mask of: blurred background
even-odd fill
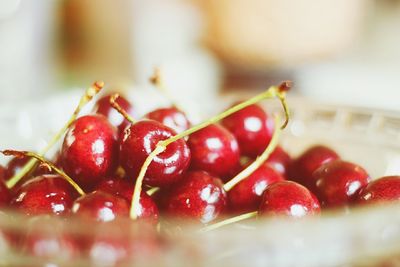
[[[167,86],[178,102],[195,103],[201,110],[201,105],[208,103],[222,93],[257,91],[285,79],[292,79],[295,84],[294,95],[303,95],[323,101],[371,107],[400,110],[400,0],[318,0],[274,0],[120,0],[116,1],[100,0],[35,0],[1,0],[0,5],[0,105],[14,104],[20,101],[35,101],[49,95],[88,86],[93,80],[102,79],[113,89],[125,91],[149,87],[148,79],[156,66],[161,68]]]

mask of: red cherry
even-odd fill
[[[119,129],[120,133],[121,132],[129,125],[129,122],[116,110],[110,105],[110,97],[114,94],[110,94],[103,97],[98,100],[94,110],[95,110],[95,113],[104,115],[109,121],[112,125]],[[129,114],[133,116],[134,115],[133,108],[131,104],[127,99],[120,95],[119,96],[116,100],[116,103]]]
[[[113,221],[120,217],[128,217],[129,213],[129,204],[124,198],[100,191],[95,191],[79,198],[75,201],[72,208],[72,212],[77,215],[85,219],[101,222],[108,222]]]
[[[238,144],[236,139],[230,132],[220,125],[212,124],[190,135],[188,142],[192,155],[191,169],[196,170],[202,170],[219,177],[224,178],[232,176],[235,171],[237,171],[239,165],[240,155]]]
[[[0,180],[4,180],[6,168],[1,165],[0,166]]]
[[[307,150],[294,161],[290,167],[289,174],[290,179],[299,183],[305,186],[311,190],[311,191],[316,192],[315,186],[316,182],[313,178],[314,171],[324,164],[335,160],[340,158],[337,153],[331,149],[325,146],[318,145],[312,147]]]
[[[240,150],[242,154],[254,158],[261,154],[266,148],[271,140],[274,129],[274,121],[259,105],[255,104],[243,109],[229,116],[222,120],[222,125],[226,127],[236,138],[239,144]]]
[[[4,181],[6,182],[10,180],[13,176],[21,171],[23,167],[27,164],[30,159],[31,158],[25,157],[13,157],[8,163],[4,172]],[[32,177],[31,173],[30,173],[26,175],[14,186],[13,191],[14,191],[18,188],[23,184],[32,178]]]
[[[290,217],[299,218],[309,215],[320,214],[320,205],[317,198],[305,187],[292,181],[284,181],[271,184],[264,192],[259,211],[260,215],[278,215]]]
[[[66,173],[74,179],[79,185],[88,190],[92,188],[103,179],[114,172],[117,166],[118,160],[118,147],[116,130],[107,120],[103,115],[90,115],[82,117],[75,121],[67,133],[62,147],[61,156],[62,165]]]
[[[340,160],[337,160],[326,163],[314,172],[313,178],[316,182],[317,194],[323,205],[329,207],[336,207],[343,206],[352,202],[357,195],[359,190],[360,189],[368,184],[370,178],[367,172],[361,167],[352,163]]]
[[[154,149],[159,142],[176,135],[174,131],[168,127],[158,122],[151,120],[144,120],[133,124],[126,129],[123,137],[120,143],[120,163],[127,173],[127,176],[132,179],[136,179],[144,162]],[[191,153],[184,139],[180,139],[167,146],[164,152],[157,155],[150,164],[146,172],[144,183],[151,186],[166,186],[174,183],[180,180],[188,167],[190,161]]]
[[[282,147],[278,146],[266,161],[266,164],[270,165],[273,168],[284,177],[288,179],[288,173],[290,165],[292,161],[292,159],[290,156]]]
[[[146,117],[146,118],[157,121],[169,127],[175,131],[175,132],[180,133],[190,128],[191,124],[186,116],[184,112],[181,111],[175,107],[170,107],[168,108],[160,108],[153,111],[144,116]]]
[[[7,187],[4,181],[0,179],[0,208],[2,208],[7,207],[11,199],[11,193],[9,189]]]
[[[69,214],[74,200],[78,194],[71,184],[69,184],[63,177],[56,175],[44,175],[32,179],[20,187],[15,196],[11,202],[11,206],[28,215],[40,215],[44,214],[63,215]]]
[[[357,202],[361,204],[366,204],[387,202],[400,201],[400,176],[386,176],[388,177],[383,177],[374,181],[370,182],[367,186],[361,189],[357,198]]]
[[[163,198],[163,204],[167,215],[179,218],[186,218],[206,224],[216,220],[221,213],[225,210],[227,203],[227,196],[221,180],[202,171],[187,172],[181,182],[169,188],[168,192],[163,192],[166,194]]]
[[[101,191],[122,197],[128,201],[128,203],[131,203],[134,190],[134,184],[130,183],[124,179],[118,178],[112,178],[103,181],[97,186],[97,190]],[[142,190],[140,200],[140,210],[138,213],[138,218],[150,220],[153,224],[158,224],[159,211],[157,206],[151,197],[144,191]]]
[[[253,211],[257,210],[260,205],[262,196],[266,188],[273,183],[285,180],[282,176],[271,167],[267,165],[262,165],[248,177],[233,187],[228,193],[229,206],[231,210],[240,213],[244,213]]]

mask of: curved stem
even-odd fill
[[[133,124],[137,121],[131,116],[115,101],[121,96],[117,93],[111,96],[109,100],[110,105],[118,112],[127,120],[132,124]]]
[[[137,219],[140,206],[140,197],[142,189],[143,180],[149,165],[150,165],[152,161],[158,154],[162,153],[165,149],[165,147],[157,145],[154,151],[152,151],[146,159],[143,165],[137,178],[131,204],[130,215],[131,219],[135,220],[136,219]]]
[[[93,83],[91,87],[88,88],[83,96],[82,96],[78,105],[75,109],[72,115],[68,121],[53,137],[44,149],[39,152],[39,155],[44,156],[58,141],[61,138],[76,119],[81,110],[97,93],[101,91],[104,86],[104,82],[100,81],[96,81],[98,82]],[[11,179],[6,182],[7,188],[12,188],[26,175],[33,170],[37,162],[37,159],[33,158],[21,169],[21,171],[15,174]]]
[[[54,164],[46,159],[42,156],[38,154],[32,152],[24,151],[8,150],[2,151],[2,153],[7,156],[25,157],[31,157],[43,163],[62,177],[72,185],[81,196],[86,194],[85,193],[76,182],[63,171],[55,166]]]
[[[245,214],[230,218],[214,224],[207,226],[203,228],[198,232],[203,233],[204,233],[212,231],[228,225],[236,223],[242,221],[252,218],[256,217],[258,214],[257,210],[253,212],[247,213]]]
[[[269,158],[272,153],[276,148],[278,144],[279,138],[282,131],[282,129],[278,127],[275,127],[273,135],[271,140],[269,144],[262,154],[253,162],[246,168],[243,170],[232,179],[222,187],[226,190],[224,191],[229,191],[236,185],[240,182],[245,179],[249,176],[255,171]],[[279,120],[278,116],[275,116],[275,125],[278,125]]]

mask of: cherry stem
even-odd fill
[[[270,142],[267,147],[261,155],[257,157],[257,159],[228,182],[223,186],[226,192],[230,191],[235,185],[236,185],[248,177],[260,167],[270,156],[276,148],[278,144],[279,138],[282,131],[282,129],[277,127],[275,127],[273,135]],[[275,124],[276,126],[279,121],[279,117],[275,115]]]
[[[236,223],[252,218],[256,217],[259,214],[257,213],[259,212],[256,211],[252,212],[244,214],[224,220],[214,224],[207,226],[203,228],[198,232],[202,233],[206,233],[223,227],[229,225]]]
[[[151,196],[160,190],[160,188],[156,187],[154,187],[145,192],[149,195],[150,196]]]
[[[99,93],[104,86],[104,81],[97,81],[92,84],[92,86],[88,88],[83,96],[82,96],[78,105],[75,109],[72,115],[66,124],[60,129],[58,133],[55,134],[51,140],[44,149],[40,151],[39,155],[44,156],[58,141],[65,133],[68,129],[74,122],[82,109],[87,103],[91,101],[96,94]],[[37,158],[32,158],[21,170],[21,171],[15,174],[11,179],[6,182],[7,188],[13,188],[21,179],[35,168],[37,162]]]
[[[159,68],[155,68],[154,70],[154,74],[149,79],[152,84],[171,102],[172,102],[173,106],[175,106],[178,110],[183,111],[184,111],[181,106],[176,103],[176,101],[174,101],[172,96],[170,92],[165,85],[164,79],[163,79],[161,71]]]
[[[30,157],[35,159],[39,161],[54,171],[62,177],[73,186],[80,195],[85,195],[85,193],[76,182],[63,171],[55,166],[53,163],[46,159],[42,156],[36,153],[32,152],[24,151],[9,150],[5,150],[0,152],[7,156],[26,157]]]
[[[144,177],[148,167],[156,156],[164,151],[168,145],[176,141],[202,129],[221,120],[230,115],[238,111],[263,100],[278,97],[282,103],[285,107],[285,112],[286,120],[289,120],[289,114],[286,101],[281,100],[285,100],[286,92],[291,84],[285,81],[284,86],[272,86],[264,92],[221,113],[204,122],[197,125],[183,132],[163,141],[158,142],[154,151],[152,151],[145,161],[143,165],[137,178],[131,204],[130,216],[133,220],[137,219],[137,215],[140,208],[140,203],[139,203],[142,186]],[[277,137],[274,138],[276,139],[272,138],[271,143],[276,145],[277,141]],[[268,146],[271,148],[268,151],[269,155],[273,150],[270,153],[272,146]],[[276,136],[277,128],[279,127],[276,127],[275,134]],[[287,123],[285,121],[284,127]]]
[[[130,216],[133,220],[137,219],[140,207],[140,198],[142,187],[144,177],[146,173],[148,167],[156,156],[161,153],[165,150],[165,147],[157,146],[156,146],[155,150],[151,152],[149,156],[146,159],[141,169],[136,182],[132,199],[130,212]]]
[[[131,116],[115,101],[121,96],[117,93],[111,96],[109,100],[110,105],[118,112],[127,120],[132,124],[133,124],[137,121]]]

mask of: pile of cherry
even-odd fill
[[[277,121],[258,104],[250,103],[225,116],[217,123],[210,122],[206,127],[202,127],[167,144],[146,163],[161,141],[168,140],[193,128],[185,113],[174,106],[155,110],[145,115],[143,119],[134,122],[134,108],[124,96],[108,95],[99,99],[92,114],[79,117],[70,124],[64,136],[63,144],[52,163],[33,153],[17,151],[3,151],[6,155],[15,155],[5,167],[0,166],[0,206],[3,211],[13,210],[28,216],[26,237],[12,238],[11,243],[35,255],[52,257],[59,255],[59,251],[36,245],[51,237],[31,234],[30,227],[37,226],[37,216],[58,216],[66,220],[77,217],[88,222],[88,227],[94,223],[118,223],[119,219],[128,218],[141,221],[158,231],[172,218],[197,223],[206,230],[215,226],[224,227],[226,221],[233,222],[254,217],[282,216],[298,218],[320,214],[321,209],[344,208],[372,203],[400,200],[400,177],[387,177],[371,180],[367,172],[359,165],[342,160],[336,152],[327,147],[319,145],[312,147],[295,159],[273,141],[279,131]],[[33,156],[42,160],[16,182],[15,177]],[[60,250],[78,250],[69,239],[58,237]],[[111,243],[126,252],[115,257],[127,258],[132,248],[121,244]],[[85,242],[86,251],[92,251],[97,242]],[[284,100],[284,91],[275,90],[276,95]],[[242,178],[233,183],[231,179],[241,174]],[[246,172],[249,166],[256,167],[253,171]],[[265,160],[260,160],[261,155],[269,155]],[[0,216],[9,216],[2,212]]]

